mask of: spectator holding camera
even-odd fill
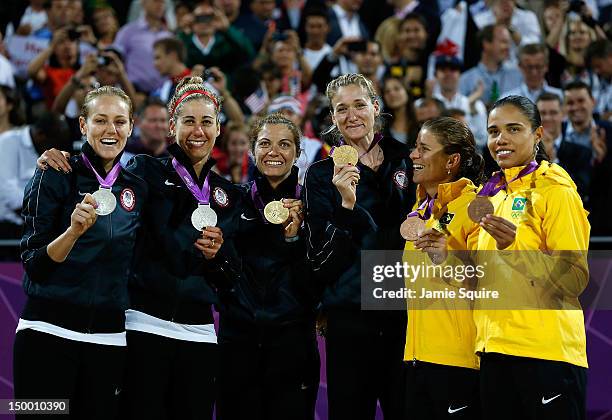
[[[69,29],[65,27],[54,32],[53,37],[48,47],[35,57],[28,66],[28,76],[43,88],[43,94],[48,108],[51,108],[54,98],[59,95],[61,90],[79,68],[79,59],[78,42],[77,38],[69,37]]]
[[[310,85],[312,78],[312,70],[305,59],[300,45],[300,41],[296,32],[292,30],[287,30],[283,32],[267,33],[259,53],[252,66],[258,71],[264,63],[269,62],[275,65],[280,69],[282,76],[282,83],[280,93],[296,97],[302,95]]]
[[[598,98],[600,89],[598,77],[587,67],[586,58],[587,49],[590,44],[597,39],[605,39],[605,34],[600,34],[598,30],[591,28],[580,16],[572,15],[567,22],[567,31],[563,42],[560,47],[559,53],[564,56],[566,60],[566,65],[561,77],[561,81],[563,85],[576,80],[580,80],[588,85],[594,97]]]
[[[201,64],[206,67],[217,66],[225,73],[230,75],[240,66],[249,62],[255,55],[251,42],[235,28],[230,25],[229,21],[222,11],[206,3],[202,3],[193,10],[194,22],[192,26],[193,34],[180,33],[179,38],[185,45],[187,51],[186,66],[191,67],[197,64]]]

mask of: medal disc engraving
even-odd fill
[[[97,208],[95,210],[96,214],[100,216],[105,216],[112,213],[115,210],[117,201],[116,198],[110,189],[101,187],[96,191],[92,195],[97,204]]]
[[[284,207],[282,201],[271,201],[265,206],[264,211],[264,216],[266,220],[273,224],[282,224],[288,219],[290,214],[289,209]]]
[[[412,216],[414,217],[409,217],[404,221],[400,227],[400,233],[403,238],[408,241],[415,241],[418,237],[425,229],[425,222],[417,216]]]
[[[347,145],[343,145],[334,149],[332,156],[335,165],[348,164],[356,165],[358,161],[359,157],[357,150],[351,146]]]
[[[191,220],[192,224],[195,229],[200,231],[209,226],[216,226],[217,222],[217,215],[215,211],[207,204],[199,204],[197,208],[192,212]]]
[[[476,223],[480,223],[481,219],[488,214],[494,213],[494,207],[490,200],[486,197],[481,196],[477,196],[474,200],[471,201],[468,207],[468,215],[472,221]]]

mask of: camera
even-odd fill
[[[348,51],[353,52],[365,52],[367,49],[367,42],[362,40],[360,41],[354,41],[347,44],[347,47]]]
[[[195,23],[209,23],[213,21],[214,19],[214,15],[212,14],[198,14],[200,15],[195,15],[194,20]]]
[[[69,40],[74,41],[79,40],[81,36],[81,33],[75,29],[70,29],[67,31],[67,35],[69,39]]]
[[[272,39],[274,42],[279,41],[285,41],[289,38],[288,37],[286,33],[279,32],[276,32],[272,34]]]
[[[218,78],[212,73],[210,69],[206,69],[203,73],[203,79],[206,81],[218,81]]]
[[[101,66],[107,66],[112,63],[112,59],[110,57],[102,55],[99,55],[97,58],[98,65]]]

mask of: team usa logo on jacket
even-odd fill
[[[127,211],[131,211],[134,209],[136,202],[135,195],[132,189],[128,188],[126,188],[121,191],[120,196],[120,203],[123,208]]]
[[[406,189],[408,186],[409,181],[404,170],[399,170],[394,173],[393,178],[394,181],[397,186],[402,189]]]
[[[218,187],[216,187],[213,191],[213,198],[216,203],[220,206],[223,207],[227,207],[229,203],[228,195],[227,194],[222,188]]]

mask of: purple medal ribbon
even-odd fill
[[[174,158],[172,160],[172,164],[176,171],[179,175],[186,186],[197,200],[199,204],[208,205],[210,201],[210,192],[209,179],[210,171],[207,175],[205,179],[203,184],[202,189],[200,189],[186,168],[179,162]]]
[[[374,138],[367,151],[359,156],[359,159],[367,154],[383,139],[383,135],[379,133],[374,134]],[[344,145],[346,144],[343,138],[340,138],[338,141],[339,145]],[[332,146],[330,150],[329,155],[332,156],[336,146]]]
[[[508,184],[525,176],[535,171],[540,166],[536,161],[532,161],[522,169],[517,176],[512,179],[508,182],[498,186],[496,185],[503,179],[503,171],[498,171],[489,179],[485,185],[477,195],[490,197],[495,195],[503,189],[505,190]]]
[[[121,168],[120,162],[117,162],[109,172],[105,178],[102,178],[97,172],[85,154],[83,153],[81,156],[84,163],[95,175],[101,187],[106,188],[110,190],[117,179]]]
[[[407,217],[412,217],[417,216],[423,220],[428,220],[431,216],[435,199],[435,197],[430,197],[428,194],[426,198],[417,209],[409,213]],[[422,209],[426,209],[423,215],[420,214],[419,211],[424,210]]]
[[[251,197],[256,207],[262,216],[263,219],[266,224],[269,223],[265,218],[264,214],[264,210],[266,203],[264,203],[258,191],[257,184],[256,182],[253,182],[253,185],[251,189]],[[298,183],[295,190],[295,198],[298,199],[301,193],[301,185]]]

